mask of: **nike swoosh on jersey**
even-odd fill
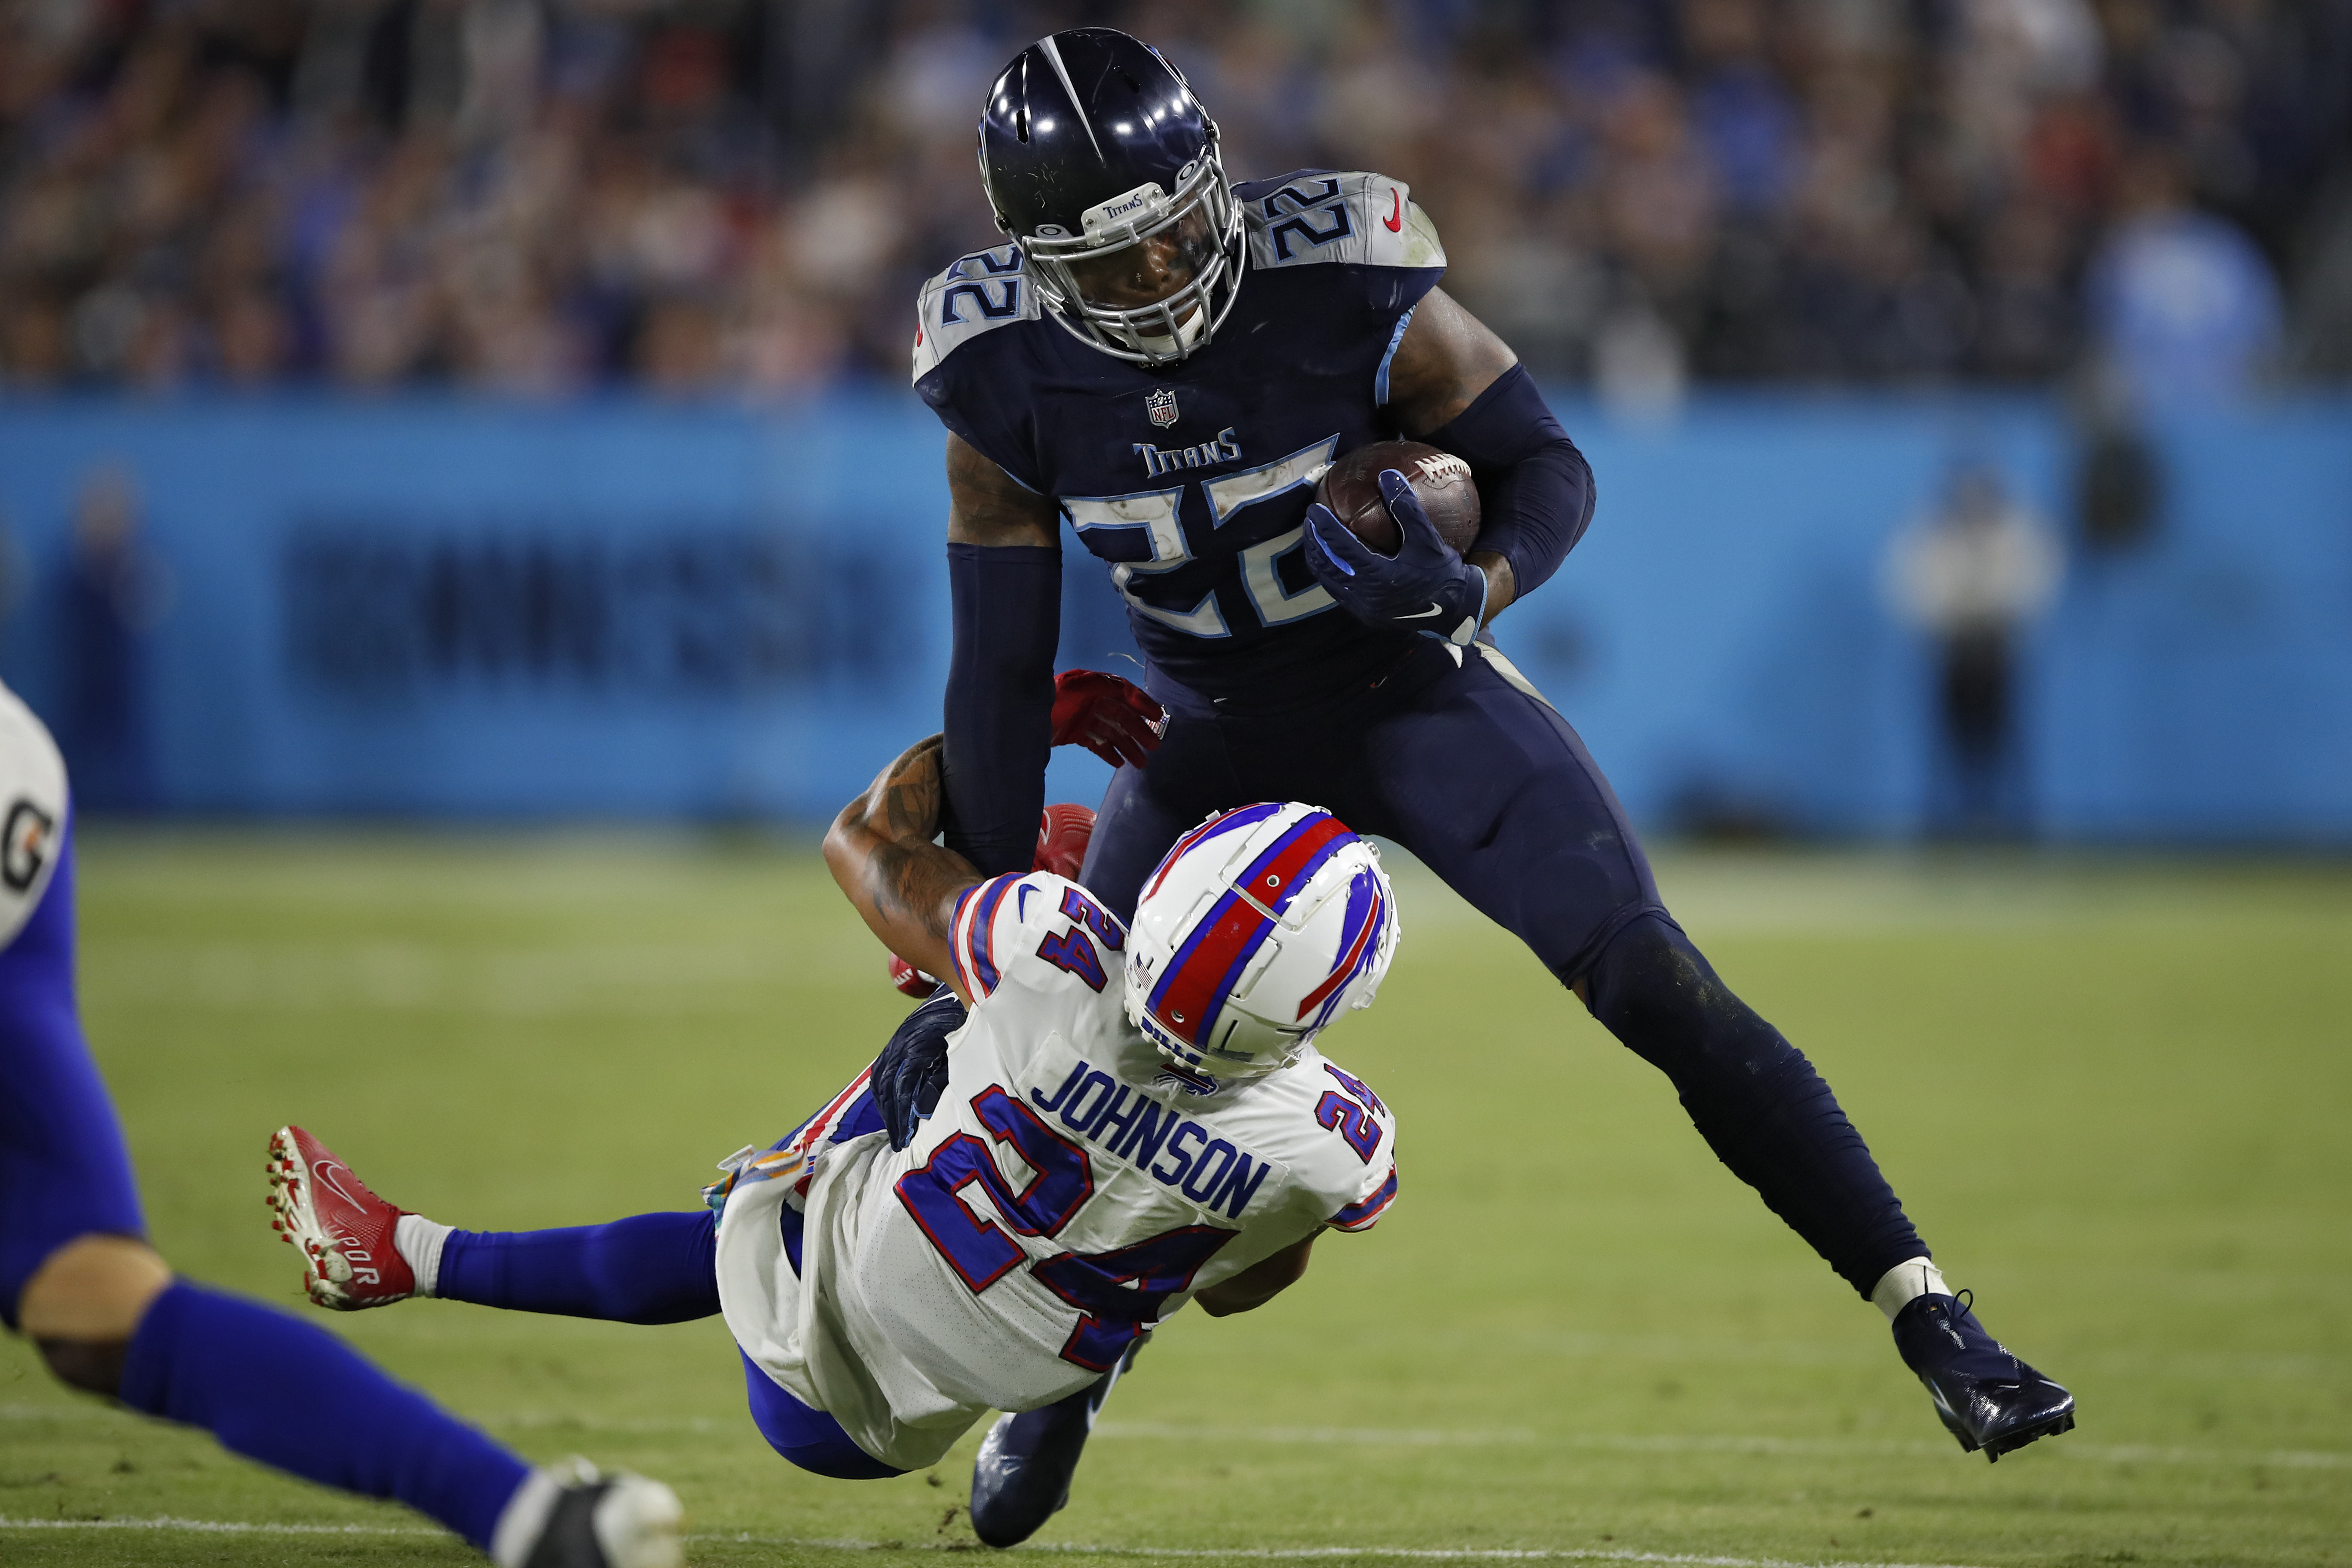
[[[1444,607],[1433,602],[1429,608],[1422,612],[1417,612],[1408,615],[1401,615],[1395,617],[1399,620],[1426,618],[1441,616],[1445,613]]]
[[[1401,196],[1398,191],[1392,188],[1392,212],[1390,217],[1381,221],[1391,232],[1401,232],[1402,223]]]

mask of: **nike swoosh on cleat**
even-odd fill
[[[1388,218],[1381,221],[1391,233],[1402,231],[1401,196],[1398,191],[1392,187],[1392,215]]]
[[[1401,615],[1395,617],[1400,620],[1427,618],[1441,616],[1445,613],[1442,606],[1433,602],[1428,609],[1408,615]]]
[[[339,1167],[323,1162],[313,1167],[313,1177],[333,1189],[343,1200],[355,1207],[366,1207],[363,1201],[348,1191],[337,1177],[336,1173]]]

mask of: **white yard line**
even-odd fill
[[[1949,1565],[1827,1560],[1806,1561],[1598,1549],[1419,1548],[1339,1545],[1285,1548],[1185,1548],[1086,1543],[1044,1543],[1013,1549],[1030,1552],[1066,1555],[1097,1555],[1156,1559],[1274,1561],[1364,1558],[1420,1562],[1591,1562],[1685,1565],[1688,1568],[1955,1568]],[[0,1531],[131,1531],[274,1536],[436,1536],[444,1532],[410,1527],[309,1524],[194,1520],[168,1517],[83,1521],[0,1518]],[[763,1536],[744,1532],[688,1534],[688,1542],[874,1552],[970,1550],[964,1542],[915,1542]]]
[[[1514,1447],[1642,1454],[1750,1454],[1778,1458],[1960,1458],[1956,1445],[1945,1441],[1791,1437],[1727,1434],[1541,1434],[1527,1428],[1414,1428],[1202,1426],[1171,1423],[1103,1421],[1093,1429],[1098,1438],[1205,1444],[1255,1443],[1284,1447]],[[2352,1470],[2352,1452],[2319,1450],[2238,1450],[2148,1445],[2104,1445],[2083,1442],[2070,1435],[2033,1445],[2034,1456],[2121,1465],[2200,1466],[2319,1470]],[[486,1426],[505,1429],[564,1428],[584,1433],[621,1435],[726,1435],[749,1431],[748,1417],[611,1418],[551,1412],[520,1412],[474,1418]],[[113,1420],[119,1415],[99,1405],[0,1405],[0,1421]]]
[[[445,1531],[403,1526],[205,1521],[171,1517],[90,1520],[16,1519],[0,1516],[0,1530],[136,1531],[228,1534],[305,1536],[384,1536],[415,1537],[444,1536]]]
[[[1350,1558],[1454,1562],[1611,1562],[1689,1565],[1693,1568],[1958,1568],[1954,1565],[1841,1560],[1803,1561],[1602,1549],[1419,1548],[1339,1545],[1286,1548],[1188,1548],[1057,1542],[1027,1544],[1009,1549],[1013,1552],[1060,1554],[1090,1554],[1155,1559],[1276,1561]],[[916,1542],[757,1536],[746,1533],[689,1536],[690,1541],[856,1551],[967,1551],[968,1547],[957,1542]]]

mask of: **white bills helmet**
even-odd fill
[[[1320,808],[1295,803],[1261,803],[1217,814],[1179,839],[1145,886],[1129,934],[1126,1006],[1130,1021],[1183,1076],[1206,1078],[1220,1084],[1258,1078],[1289,1064],[1341,1009],[1368,1007],[1393,956],[1401,933],[1393,893],[1375,847]]]

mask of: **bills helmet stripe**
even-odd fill
[[[1286,912],[1297,893],[1345,842],[1353,841],[1353,835],[1336,819],[1327,816],[1303,825],[1260,857],[1239,881],[1240,889],[1278,916]]]
[[[1360,1203],[1343,1207],[1328,1221],[1335,1228],[1350,1231],[1367,1229],[1395,1199],[1399,1187],[1398,1174],[1392,1163],[1388,1176],[1381,1187]]]
[[[1253,863],[1237,890],[1226,894],[1178,952],[1154,990],[1149,1008],[1165,1029],[1188,1044],[1198,1045],[1212,1038],[1209,1032],[1226,995],[1275,923],[1265,907],[1270,900],[1286,909],[1294,892],[1330,855],[1336,841],[1354,842],[1354,836],[1333,817],[1318,813],[1291,826]]]
[[[1161,976],[1151,995],[1148,1009],[1162,1028],[1189,1045],[1199,1045],[1214,1013],[1221,1010],[1223,993],[1240,968],[1261,944],[1272,922],[1248,903],[1229,892],[1221,898],[1209,917],[1200,924]]]
[[[1274,815],[1281,809],[1280,803],[1264,803],[1233,809],[1213,816],[1181,838],[1163,858],[1145,889],[1143,897],[1149,897],[1157,890],[1179,858],[1196,845],[1213,837],[1251,826]]]
[[[1351,883],[1349,925],[1353,936],[1342,938],[1349,943],[1329,976],[1302,1001],[1296,1016],[1301,1019],[1329,999],[1361,965],[1379,925],[1381,900],[1377,889],[1369,886],[1370,879],[1360,877]]]

